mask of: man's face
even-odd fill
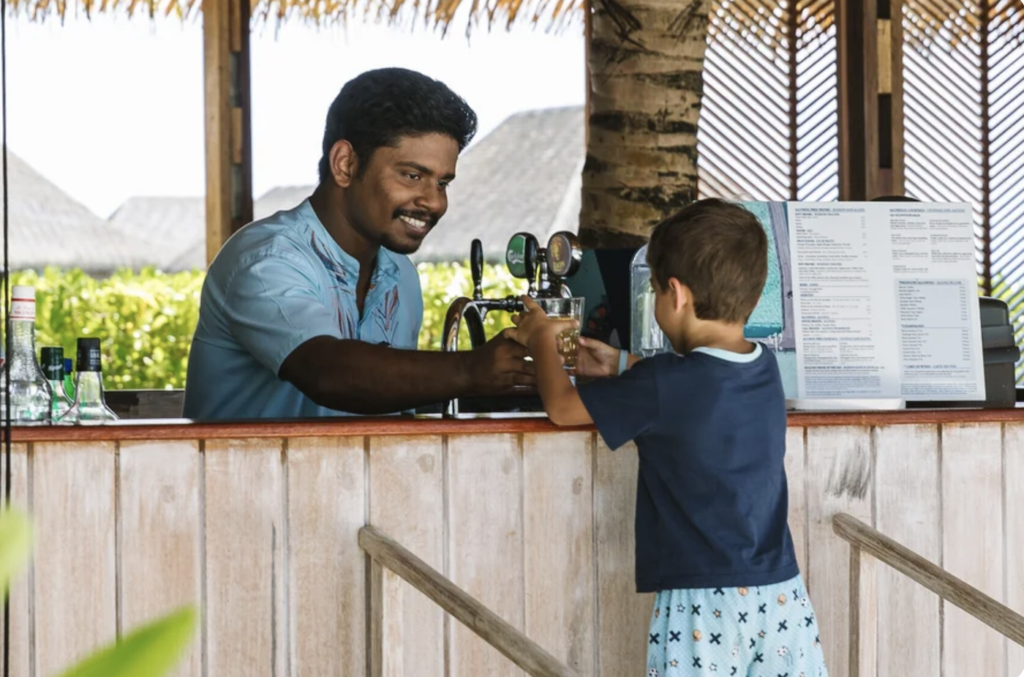
[[[367,240],[400,254],[410,254],[418,250],[424,238],[447,210],[447,186],[454,178],[459,149],[456,140],[446,135],[433,133],[416,137],[402,137],[397,147],[381,147],[375,151],[361,176],[350,183],[348,203],[350,207],[352,226]]]

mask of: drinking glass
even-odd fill
[[[569,327],[560,332],[557,338],[558,350],[564,361],[563,366],[570,374],[574,374],[577,365],[580,328],[583,323],[584,297],[556,297],[554,298],[540,298],[534,299],[542,310],[551,318],[576,321],[576,327]]]

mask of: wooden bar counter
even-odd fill
[[[652,596],[635,594],[633,586],[633,519],[638,458],[631,448],[611,453],[591,429],[559,430],[542,418],[495,418],[464,420],[390,418],[211,425],[177,421],[142,421],[102,427],[15,428],[12,437],[13,502],[31,512],[37,530],[33,565],[11,592],[10,675],[50,677],[92,648],[177,605],[196,602],[203,616],[197,637],[176,675],[194,677],[367,675],[368,564],[356,541],[359,527],[373,523],[584,676],[642,677]],[[857,517],[1020,612],[1024,604],[1024,410],[949,410],[827,414],[793,413],[789,419],[787,466],[791,494],[790,522],[804,576],[809,584],[832,677],[848,677],[850,547],[833,533],[831,517],[841,511]],[[877,575],[877,674],[905,677],[948,675],[1017,675],[1024,667],[1024,650],[885,566]],[[410,587],[403,587],[398,622],[402,642],[383,651],[400,652],[402,675],[449,677],[522,674],[500,655]]]

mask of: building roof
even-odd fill
[[[419,261],[446,261],[468,259],[471,239],[480,238],[488,261],[503,261],[506,244],[514,233],[527,230],[544,243],[551,234],[560,230],[577,231],[580,206],[581,174],[585,158],[584,115],[582,106],[539,110],[513,115],[488,135],[466,150],[458,162],[457,177],[449,189],[449,210],[412,259]],[[203,198],[136,198],[130,199],[110,217],[112,224],[146,242],[145,263],[170,272],[205,267],[205,226]],[[254,215],[256,220],[296,206],[312,194],[315,185],[275,187],[254,202]]]
[[[132,197],[123,204],[110,216],[109,221],[118,231],[134,238],[141,243],[144,249],[136,258],[144,265],[152,265],[162,270],[171,271],[187,270],[193,267],[190,262],[174,265],[179,259],[184,259],[198,240],[201,250],[205,236],[205,206],[203,197]],[[205,268],[205,249],[194,267]]]
[[[46,266],[77,267],[92,273],[108,273],[120,267],[130,267],[138,264],[137,256],[146,256],[145,246],[130,236],[124,236],[109,224],[71,197],[8,149],[8,175],[10,198],[8,207],[9,223],[9,257],[12,270],[25,269],[41,269]],[[4,190],[0,184],[0,197]]]

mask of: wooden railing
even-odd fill
[[[412,586],[508,658],[532,677],[578,677],[577,673],[561,662],[528,637],[373,525],[359,529],[358,544],[371,557],[370,604],[370,677],[398,677],[403,674],[401,651],[385,652],[384,646],[400,647],[401,626],[400,605],[400,588],[397,580],[387,580],[396,576]]]
[[[834,532],[851,545],[850,578],[850,635],[849,677],[874,677],[876,673],[877,623],[877,597],[875,593],[876,560],[883,562],[1018,644],[1024,646],[1024,617],[901,544],[848,514],[840,513],[833,517]]]

